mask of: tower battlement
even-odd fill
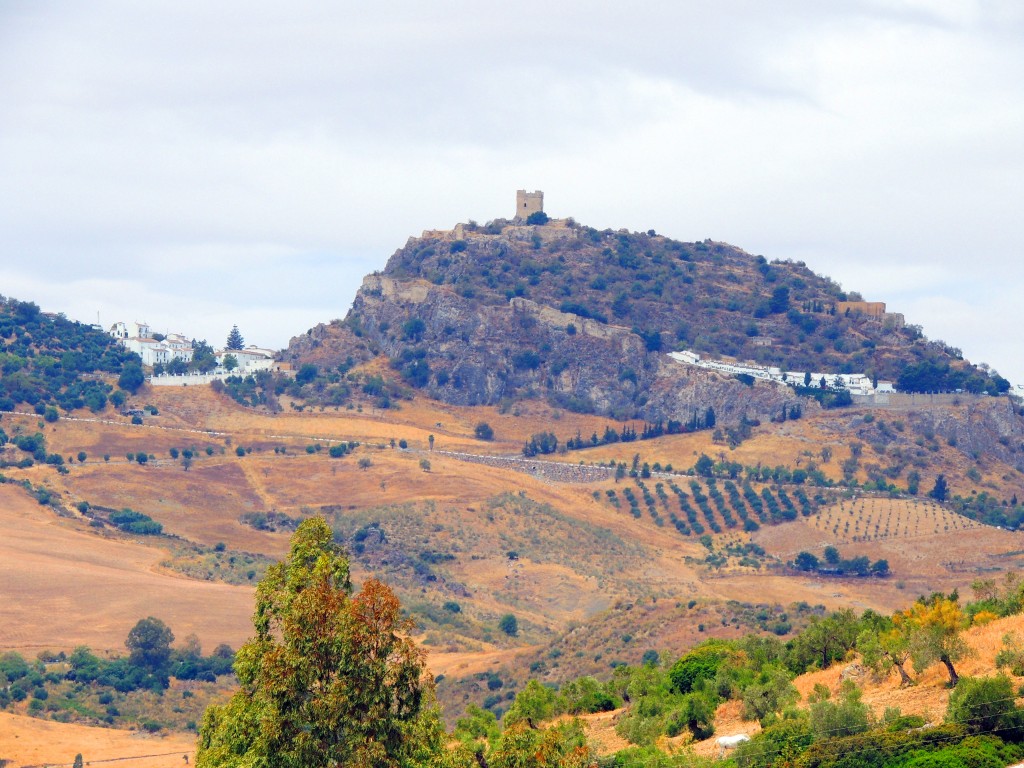
[[[527,219],[531,214],[543,211],[543,191],[528,192],[525,190],[517,190],[516,197],[516,211],[514,219],[521,220]]]

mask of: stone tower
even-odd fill
[[[543,191],[528,192],[525,190],[518,190],[516,194],[516,208],[515,219],[524,220],[534,213],[543,211]]]

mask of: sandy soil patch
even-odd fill
[[[83,644],[97,650],[121,650],[128,631],[139,619],[153,614],[168,623],[179,638],[195,632],[207,648],[225,641],[236,648],[251,632],[252,588],[184,579],[156,571],[166,553],[154,547],[101,537],[57,518],[51,510],[35,503],[20,489],[7,485],[0,487],[0,526],[5,534],[0,540],[0,625],[0,648],[30,652],[45,649],[69,649]]]
[[[155,734],[61,723],[0,712],[0,757],[11,761],[10,768],[19,768],[23,766],[58,765],[71,766],[76,754],[82,753],[86,765],[104,765],[104,761],[117,761],[116,765],[128,768],[177,768],[185,765],[184,756],[188,755],[189,765],[194,764],[195,735],[177,733]]]

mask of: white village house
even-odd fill
[[[155,338],[151,328],[147,323],[137,321],[128,323],[120,321],[109,328],[109,334],[120,342],[123,347],[139,355],[144,365],[153,366],[158,364],[165,365],[176,359],[188,363],[193,359],[192,342],[180,333],[171,333],[160,339]]]
[[[234,356],[237,366],[237,371],[241,373],[250,373],[262,370],[269,370],[273,368],[275,351],[250,345],[244,349],[238,350],[224,349],[216,351],[217,366],[224,367],[227,356]]]
[[[243,376],[266,370],[289,374],[291,369],[288,364],[275,361],[275,351],[251,345],[241,350],[222,349],[215,353],[217,368],[207,373],[192,371],[179,375],[164,374],[151,377],[150,383],[156,386],[184,386],[190,384],[208,384],[215,380],[222,380],[233,375]],[[194,351],[191,339],[180,333],[168,333],[157,338],[148,322],[118,322],[110,327],[109,334],[120,342],[123,347],[138,354],[146,366],[166,366],[176,359],[186,363],[192,362]],[[230,372],[224,365],[227,356],[233,356],[235,364]]]
[[[733,375],[746,374],[754,378],[797,386],[803,385],[807,378],[807,373],[802,371],[785,371],[775,366],[762,366],[707,359],[702,359],[700,355],[690,350],[668,353],[669,357],[681,363]],[[848,374],[823,372],[811,372],[808,385],[812,387],[820,387],[823,379],[827,388],[846,389],[853,395],[872,396],[870,395],[895,392],[892,382],[879,380],[876,387],[868,375],[861,373]]]

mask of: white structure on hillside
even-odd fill
[[[744,374],[754,378],[797,386],[822,387],[834,389],[846,389],[853,395],[871,395],[895,391],[891,381],[878,381],[876,387],[868,375],[863,373],[849,374],[822,372],[813,372],[793,371],[784,371],[777,367],[735,363],[715,360],[703,360],[700,355],[692,351],[685,350],[678,352],[672,352],[667,355],[680,363],[733,375]]]
[[[271,370],[274,366],[275,351],[250,345],[244,349],[240,350],[225,349],[217,351],[216,356],[218,366],[223,367],[225,359],[229,355],[234,357],[237,365],[237,374],[247,374],[262,370]]]
[[[120,342],[123,347],[139,355],[146,366],[166,365],[175,360],[180,360],[186,363],[191,362],[193,355],[193,348],[190,340],[180,333],[170,333],[159,339],[155,338],[151,328],[148,323],[138,321],[127,323],[120,321],[109,328],[109,334]]]
[[[146,323],[134,322],[126,323],[122,321],[117,321],[109,330],[110,335],[117,339],[122,340],[132,338],[138,338],[143,339],[152,337],[151,327]]]
[[[241,350],[222,349],[215,353],[217,367],[204,375],[194,371],[177,375],[165,374],[152,377],[151,384],[165,386],[186,386],[190,384],[208,384],[215,380],[222,380],[232,376],[246,376],[262,371],[272,371],[291,376],[291,369],[288,364],[274,361],[276,351],[251,345]],[[154,334],[150,325],[143,322],[117,322],[109,328],[109,334],[120,342],[122,346],[140,356],[145,366],[166,366],[176,360],[189,364],[194,358],[193,342],[182,333]],[[224,364],[228,356],[234,356],[234,366],[229,371]]]

